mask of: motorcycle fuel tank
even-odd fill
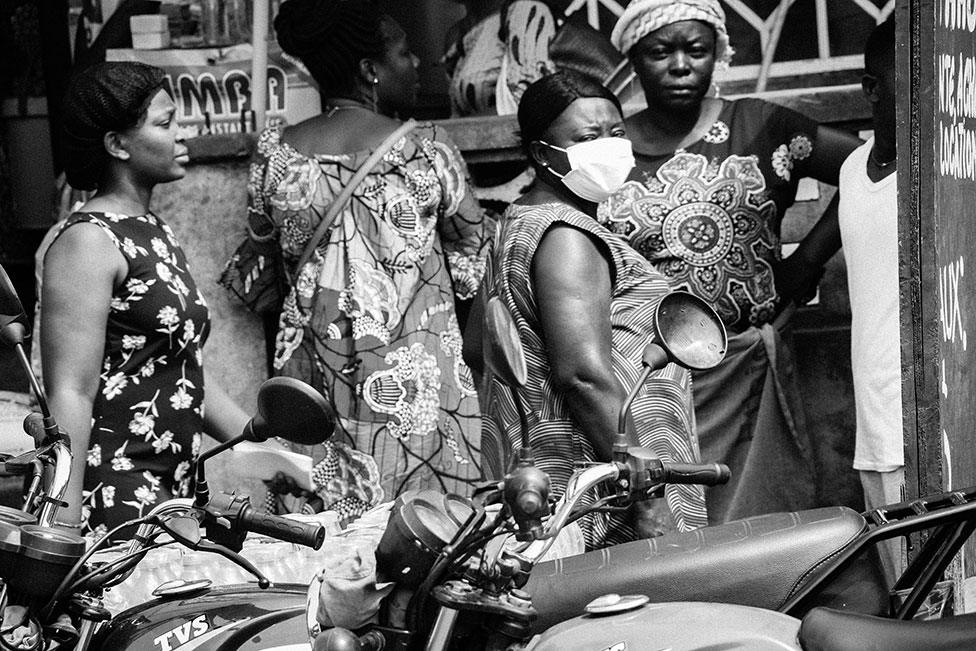
[[[263,590],[252,584],[221,587],[165,599],[158,599],[135,606],[119,614],[97,633],[91,648],[108,651],[137,650],[144,651],[227,651],[234,650],[297,651],[310,649],[305,612],[306,586],[286,584]]]
[[[776,651],[800,649],[797,640],[800,620],[778,612],[737,605],[697,602],[649,603],[624,612],[594,613],[575,618],[552,627],[533,640],[525,651],[686,651],[723,650]]]

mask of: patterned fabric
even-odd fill
[[[529,434],[538,466],[551,476],[554,496],[561,495],[577,463],[596,460],[591,444],[572,420],[563,397],[554,391],[531,280],[532,259],[544,234],[554,223],[568,224],[600,239],[606,246],[612,258],[614,280],[610,313],[614,372],[624,387],[631,388],[639,379],[643,348],[654,336],[653,320],[654,308],[671,289],[666,279],[655,271],[628,246],[584,214],[562,203],[527,207],[514,204],[507,210],[486,279],[487,297],[499,295],[515,319],[527,359],[528,381],[520,393],[528,414]],[[694,434],[689,375],[684,369],[670,365],[652,375],[633,405],[632,412],[641,444],[653,450],[661,459],[696,463],[699,449]],[[519,419],[512,392],[498,380],[488,378],[482,441],[487,473],[498,478],[510,467],[521,441]],[[706,524],[703,488],[699,486],[673,485],[667,487],[666,498],[670,513],[664,516],[677,531],[687,531]],[[596,514],[581,524],[588,549],[592,549],[636,539],[638,534],[628,516]]]
[[[685,20],[697,20],[707,23],[716,30],[716,61],[721,64],[728,64],[734,52],[729,45],[729,38],[725,24],[726,16],[718,0],[632,0],[616,23],[611,35],[611,41],[617,49],[626,54],[642,38],[662,27]]]
[[[347,443],[377,459],[380,483],[388,500],[408,489],[432,487],[466,494],[468,483],[481,477],[478,437],[480,418],[470,371],[461,359],[461,338],[453,301],[473,296],[483,274],[486,224],[466,179],[466,169],[457,149],[431,125],[424,125],[399,141],[357,188],[303,270],[293,269],[307,242],[331,202],[370,152],[307,157],[281,141],[279,129],[266,130],[261,136],[249,183],[249,218],[252,235],[230,261],[221,282],[250,302],[276,289],[274,256],[281,256],[290,278],[297,278],[284,300],[275,348],[275,372],[307,381],[333,401]],[[307,451],[317,461],[324,457],[322,446]]]
[[[58,234],[79,223],[92,223],[101,228],[125,257],[129,271],[123,283],[114,290],[106,330],[105,354],[93,410],[93,420],[83,492],[84,531],[98,537],[117,524],[139,516],[166,499],[187,493],[190,464],[202,441],[204,382],[201,351],[210,329],[209,311],[188,270],[186,258],[171,229],[154,215],[127,216],[109,213],[74,213],[63,224]]]
[[[510,5],[507,16],[509,38],[506,43],[499,40],[500,14],[496,11],[474,25],[456,42],[450,45],[444,57],[444,62],[450,76],[449,88],[452,116],[496,115],[496,88],[502,65],[502,59],[507,47],[506,81],[516,103],[526,88],[552,67],[548,55],[548,47],[555,33],[555,20],[546,4],[532,0],[517,0]]]
[[[701,140],[668,156],[652,157],[636,154],[637,166],[629,181],[599,208],[599,221],[623,237],[679,288],[686,289],[709,302],[732,332],[770,322],[777,310],[779,298],[774,285],[772,265],[781,259],[780,224],[784,212],[794,202],[798,180],[806,175],[805,168],[814,146],[817,124],[798,113],[754,98],[724,103],[718,119]]]
[[[779,304],[772,265],[780,259],[780,225],[784,212],[794,202],[798,180],[803,176],[814,147],[817,124],[797,113],[754,98],[725,102],[717,120],[701,140],[673,154],[657,157],[637,156],[637,167],[630,180],[599,208],[599,220],[624,237],[678,288],[686,289],[708,301],[726,324],[730,337],[726,359],[715,368],[693,373],[695,411],[703,459],[729,464],[733,477],[727,484],[707,489],[708,522],[714,524],[768,512],[812,508],[814,497],[811,453],[784,312],[774,321]]]

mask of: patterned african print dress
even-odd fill
[[[708,489],[709,520],[713,523],[774,511],[804,509],[813,505],[814,495],[810,447],[797,385],[785,314],[776,317],[781,304],[774,282],[773,265],[781,259],[780,225],[785,211],[791,206],[815,145],[817,124],[801,114],[758,99],[725,101],[718,118],[701,140],[675,153],[656,157],[637,155],[637,165],[629,181],[599,207],[598,220],[623,238],[678,287],[705,299],[718,312],[731,336],[726,360],[714,369],[693,373],[696,416],[703,460],[728,463],[733,473],[728,484]]]
[[[467,182],[466,169],[457,149],[434,125],[421,125],[397,143],[359,185],[303,270],[293,268],[330,203],[371,152],[307,157],[281,141],[281,130],[271,128],[261,135],[249,183],[249,223],[251,235],[229,263],[222,282],[253,306],[278,288],[283,274],[274,261],[280,257],[292,285],[288,287],[279,321],[273,364],[276,373],[308,381],[333,402],[345,435],[340,449],[331,444],[308,451],[316,462],[349,467],[337,469],[344,487],[318,487],[327,507],[352,517],[382,498],[391,499],[408,489],[429,487],[466,494],[481,475],[478,403],[469,368],[461,360],[461,340],[454,299],[472,297],[484,272],[484,248],[493,223],[486,224]]]
[[[128,275],[113,293],[107,324],[104,358],[93,409],[93,425],[88,449],[83,498],[83,530],[98,538],[113,526],[147,513],[154,505],[187,492],[191,459],[198,451],[202,440],[204,384],[202,348],[210,329],[209,309],[188,271],[186,258],[171,229],[153,214],[130,216],[108,213],[75,213],[66,219],[57,234],[79,223],[91,223],[101,228],[128,262]]]
[[[553,390],[550,369],[531,280],[531,262],[544,235],[553,224],[567,224],[596,237],[605,244],[612,258],[613,282],[610,313],[614,375],[629,390],[640,378],[643,347],[654,338],[653,316],[655,307],[671,289],[668,281],[621,240],[581,212],[565,204],[554,203],[535,206],[511,205],[505,214],[486,277],[487,297],[499,296],[514,317],[527,358],[528,380],[520,395],[528,413],[529,435],[538,467],[549,474],[555,497],[562,494],[577,462],[595,461],[595,452],[586,437],[573,422],[563,397]],[[640,442],[666,461],[697,462],[699,457],[691,403],[689,374],[683,369],[672,364],[653,374],[631,409]],[[511,390],[496,379],[487,381],[482,446],[487,474],[499,478],[510,468],[521,441],[520,421]],[[704,494],[700,486],[672,485],[667,487],[666,498],[672,528],[683,532],[706,525]],[[581,524],[588,550],[637,539],[637,532],[628,517],[595,514]]]

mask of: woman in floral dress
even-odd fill
[[[811,507],[815,501],[810,444],[807,438],[788,337],[788,307],[817,283],[824,264],[840,245],[835,203],[787,261],[781,260],[780,223],[795,198],[798,180],[805,175],[836,186],[842,161],[860,142],[854,136],[824,127],[800,114],[758,99],[724,100],[709,95],[713,69],[731,56],[723,11],[718,0],[632,0],[614,28],[611,40],[629,57],[642,83],[648,108],[627,118],[627,131],[634,144],[637,165],[629,181],[601,206],[599,220],[624,238],[678,286],[707,300],[722,318],[731,336],[726,360],[716,368],[693,374],[695,409],[703,458],[728,464],[733,472],[729,484],[707,490],[709,518],[713,523],[760,513]]]
[[[53,413],[72,441],[73,467],[60,526],[100,536],[114,526],[145,514],[156,504],[187,491],[190,462],[205,431],[222,441],[241,432],[248,418],[212,381],[205,388],[202,351],[210,326],[208,308],[191,277],[185,257],[170,228],[148,209],[154,185],[183,178],[188,153],[175,120],[175,105],[162,86],[164,75],[160,69],[137,63],[103,63],[87,69],[72,79],[65,101],[66,176],[73,187],[96,191],[93,197],[63,222],[45,256],[41,303],[44,311],[42,338],[44,377]]]
[[[325,506],[353,518],[384,494],[390,500],[407,489],[431,487],[468,494],[471,481],[481,478],[478,401],[469,370],[461,358],[461,338],[454,300],[473,296],[484,270],[482,249],[491,234],[469,186],[461,155],[439,128],[422,124],[397,141],[356,188],[301,270],[297,262],[327,209],[363,162],[401,123],[396,116],[414,106],[418,86],[417,63],[399,26],[367,1],[288,0],[274,22],[281,49],[300,60],[317,81],[325,99],[323,113],[291,127],[270,129],[261,134],[249,182],[249,237],[230,262],[223,281],[256,311],[281,307],[273,358],[273,372],[309,381],[334,403],[343,434],[309,451],[323,475],[315,489]],[[341,499],[328,486],[342,484]]]

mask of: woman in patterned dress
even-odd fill
[[[576,462],[609,460],[620,407],[641,373],[642,350],[654,337],[654,308],[670,290],[669,283],[621,239],[595,222],[597,203],[625,179],[633,164],[619,103],[608,89],[572,72],[559,72],[535,82],[523,95],[518,115],[522,139],[537,176],[534,185],[507,210],[492,256],[484,287],[485,297],[499,296],[515,319],[527,359],[528,381],[519,394],[528,414],[529,437],[538,467],[550,475],[555,496],[562,493]],[[627,431],[632,443],[651,448],[662,460],[698,462],[688,372],[672,364],[654,374],[633,405]],[[582,526],[586,546],[591,549],[675,530],[685,531],[705,525],[704,495],[700,486],[668,486],[665,499],[642,504],[622,516],[592,515]],[[498,478],[511,468],[522,435],[512,390],[497,379],[488,378],[482,444],[488,474]]]
[[[723,11],[718,0],[633,0],[611,34],[614,44],[629,57],[642,83],[648,108],[626,119],[637,162],[632,178],[601,206],[598,220],[620,235],[676,285],[705,299],[721,316],[731,336],[726,360],[714,369],[693,374],[696,415],[703,457],[728,464],[733,472],[729,484],[708,489],[709,519],[714,523],[760,513],[813,507],[815,498],[812,462],[788,339],[788,307],[812,289],[840,242],[835,203],[787,261],[781,259],[780,228],[784,212],[794,202],[798,180],[806,175],[836,186],[841,163],[860,142],[856,137],[820,125],[798,113],[758,99],[725,100],[708,96],[714,68],[731,56]]]
[[[263,131],[249,181],[249,238],[230,261],[223,281],[254,309],[273,308],[284,293],[273,358],[274,372],[308,381],[333,402],[344,436],[309,451],[322,469],[339,464],[345,482],[357,484],[358,497],[338,501],[318,487],[326,506],[353,518],[381,496],[392,499],[407,489],[432,487],[465,494],[481,475],[478,402],[469,370],[460,357],[461,341],[454,300],[471,298],[484,271],[483,252],[488,227],[468,184],[464,162],[444,132],[430,124],[419,125],[395,144],[357,187],[302,269],[294,267],[329,206],[356,170],[401,123],[397,116],[413,108],[418,88],[417,62],[398,24],[366,0],[290,0],[282,5],[274,26],[282,50],[301,61],[318,83],[324,98],[323,113],[296,125]],[[370,471],[369,455],[379,464],[379,475]]]
[[[41,303],[44,311],[42,338],[44,377],[53,414],[70,437],[74,458],[60,526],[100,536],[119,524],[145,514],[156,504],[186,491],[191,460],[205,432],[222,441],[241,432],[248,418],[208,377],[205,389],[202,348],[209,332],[209,311],[187,268],[186,259],[171,229],[149,210],[154,185],[183,178],[188,154],[174,117],[175,105],[163,86],[164,74],[160,69],[137,63],[102,63],[84,70],[71,81],[65,100],[66,177],[73,187],[96,191],[90,200],[64,221],[45,256]]]

